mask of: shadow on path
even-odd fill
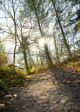
[[[34,77],[34,79],[38,79],[30,82],[28,86],[25,86],[22,88],[17,92],[18,96],[18,98],[14,101],[6,108],[1,111],[2,112],[80,112],[80,85],[77,86],[76,83],[77,77],[79,81],[79,74],[71,73],[63,71],[57,70],[59,71],[52,71],[45,73],[36,74]]]

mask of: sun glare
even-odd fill
[[[39,42],[40,45],[44,45],[45,41],[44,39],[40,39]]]

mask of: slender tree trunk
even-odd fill
[[[22,31],[22,23],[21,26],[21,38],[22,42],[20,42],[22,46],[24,58],[25,66],[26,67],[26,71],[30,71],[29,70],[27,59],[26,50],[24,43],[24,41]]]
[[[16,19],[15,13],[16,15],[15,7],[13,1],[13,0],[12,1],[12,5],[14,17],[14,28],[15,40],[15,44],[13,57],[13,65],[15,65],[15,55],[16,51],[17,41],[16,36],[17,32]]]
[[[53,64],[49,53],[48,46],[47,44],[44,44],[45,52],[50,66],[53,66]]]
[[[36,55],[37,61],[38,63],[38,59],[37,50],[37,45],[36,48]]]
[[[36,8],[34,2],[34,0],[33,1],[33,3],[36,16],[39,28],[39,30],[41,34],[42,37],[42,30],[40,24],[39,19]]]
[[[39,50],[39,53],[41,64],[43,67],[43,62],[41,56],[41,52]]]
[[[51,66],[53,66],[53,62],[52,62],[48,48],[48,45],[46,44],[44,44],[45,53],[49,62]],[[36,16],[39,28],[39,30],[41,34],[42,38],[43,37],[43,33],[41,28],[39,19],[36,8],[34,2],[34,0],[33,1],[33,3]]]
[[[55,2],[52,1],[54,0],[51,0],[55,10],[56,16],[58,20],[61,31],[61,32],[63,36],[65,45],[68,51],[70,57],[73,55],[71,54],[69,46],[65,37],[65,35],[61,24],[59,18],[58,13],[55,6]]]
[[[32,62],[32,66],[33,68],[33,64],[36,69],[36,66],[34,62],[30,53],[29,49],[28,50],[29,55],[30,57],[30,61]]]
[[[56,43],[55,36],[53,36],[54,40],[54,43],[56,55],[57,59],[57,64],[59,62],[58,51]]]
[[[72,30],[73,36],[73,45],[74,51],[73,52],[74,56],[76,56],[75,51],[75,40],[74,42],[75,36],[73,31]]]
[[[16,24],[15,27],[15,45],[13,58],[13,65],[15,65],[15,56],[17,44],[16,33]]]
[[[29,71],[29,69],[27,60],[26,51],[24,47],[23,51],[24,59],[25,63],[26,71]]]

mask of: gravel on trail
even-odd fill
[[[29,82],[29,84],[22,87],[18,90],[15,91],[15,97],[17,93],[17,98],[11,101],[12,103],[8,105],[3,109],[1,109],[1,112],[80,112],[80,84],[79,82],[80,78],[80,74],[78,73],[72,73],[59,70],[55,71],[51,71],[43,73],[36,74],[32,75],[33,79],[33,80]]]

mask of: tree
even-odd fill
[[[59,59],[58,46],[56,40],[56,34],[55,36],[56,31],[54,32],[53,30],[53,36],[54,42],[55,52],[57,60],[57,63],[59,63]]]
[[[14,36],[15,44],[13,58],[13,65],[15,65],[15,56],[17,43],[17,21],[18,23],[17,18],[18,20],[17,14],[19,6],[19,4],[20,0],[16,1],[17,0],[10,0],[4,1],[6,0],[2,0],[2,11],[8,16],[5,18],[10,18],[14,25]],[[9,31],[5,31],[3,28],[3,31],[7,32]]]
[[[55,1],[51,0],[52,3],[54,7],[57,19],[58,19],[59,26],[61,30],[61,34],[62,33],[65,45],[66,46],[70,57],[72,56],[71,51],[70,53],[70,49],[65,36],[61,23],[59,18],[57,10],[55,6]]]
[[[44,33],[41,26],[42,25],[41,20],[42,20],[46,19],[45,18],[43,15],[43,19],[41,19],[41,15],[40,17],[41,13],[44,13],[46,16],[45,12],[44,7],[43,9],[42,2],[41,1],[27,0],[24,1],[29,5],[30,12],[31,11],[35,14],[37,21],[37,22],[41,36],[41,37],[45,39],[44,37],[46,37],[44,34]],[[45,52],[47,59],[50,64],[49,65],[53,66],[53,63],[50,56],[48,46],[46,42],[44,45]]]

